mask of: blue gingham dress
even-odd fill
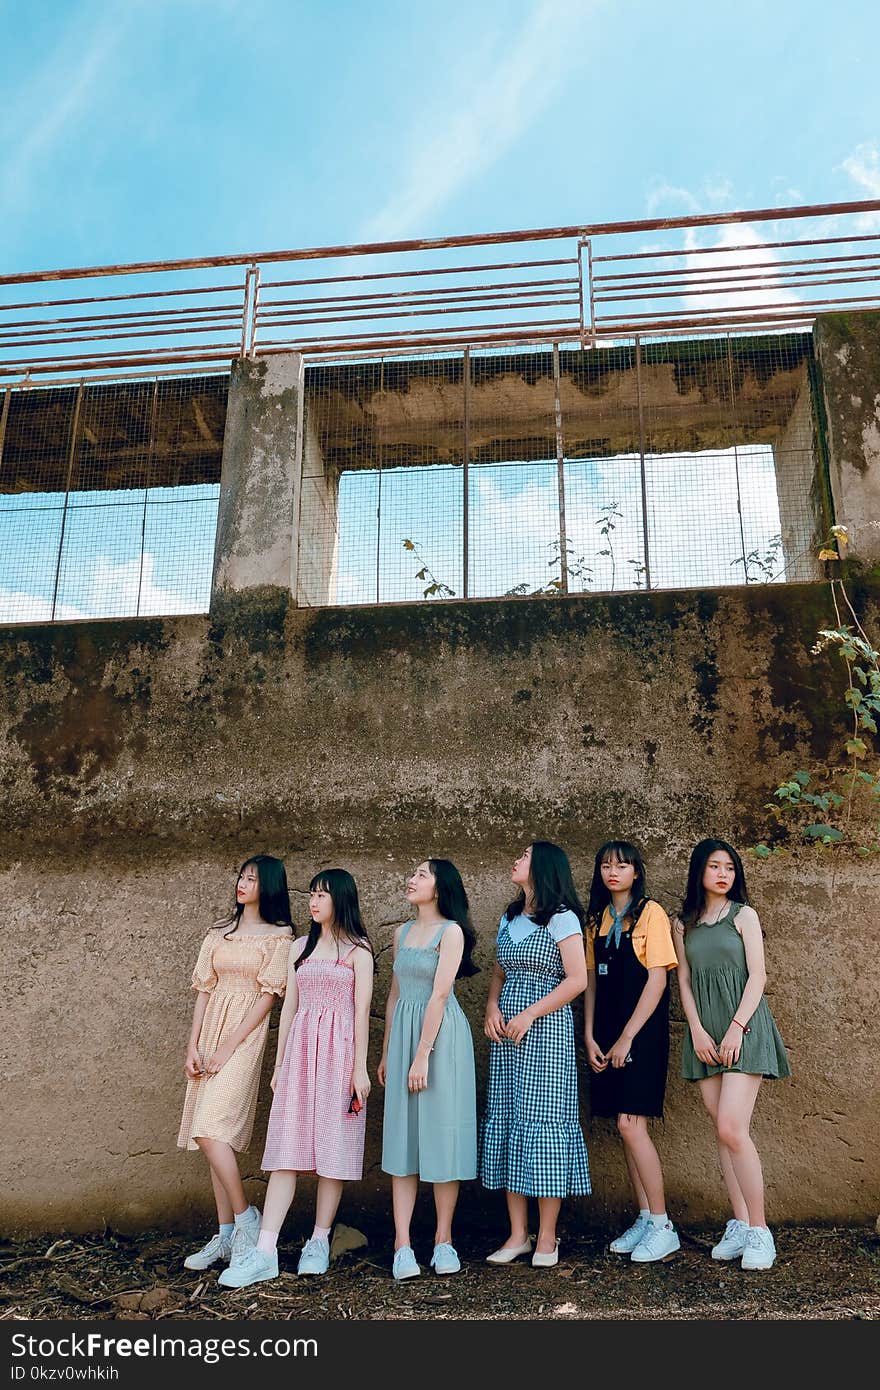
[[[591,1193],[588,1156],[579,1118],[578,1089],[572,1009],[569,1004],[536,1020],[518,1045],[508,1040],[491,1044],[487,1105],[480,1132],[480,1178],[486,1188],[501,1188],[527,1196],[560,1198]],[[506,915],[501,919],[496,956],[506,975],[498,1005],[506,1021],[546,995],[566,978],[560,951],[548,928],[539,926],[517,943],[510,935]]]

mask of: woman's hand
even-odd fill
[[[741,1052],[743,1034],[741,1029],[732,1022],[718,1046],[717,1051],[721,1064],[727,1067],[733,1066],[738,1060]]]
[[[387,1074],[387,1059],[385,1054],[383,1054],[377,1068],[377,1079],[379,1083],[384,1088],[386,1084]]]
[[[428,1082],[428,1053],[424,1053],[419,1047],[408,1074],[408,1090],[413,1093],[418,1093],[426,1089]]]
[[[608,1059],[602,1052],[595,1040],[592,1036],[588,1037],[585,1036],[585,1043],[589,1064],[592,1070],[597,1073],[604,1071],[608,1065]]]
[[[208,1076],[217,1074],[233,1055],[235,1048],[228,1043],[226,1043],[215,1050],[208,1060],[205,1067],[205,1072]]]
[[[270,1087],[273,1093],[275,1092],[280,1074],[280,1066],[276,1065],[270,1080]]]
[[[492,1041],[500,1043],[506,1038],[506,1022],[497,1004],[487,1004],[484,1016],[484,1035]]]
[[[632,1039],[623,1033],[606,1055],[606,1060],[610,1062],[612,1068],[621,1068],[632,1060],[630,1053]]]
[[[698,1059],[707,1065],[721,1065],[721,1060],[719,1054],[719,1050],[711,1036],[705,1029],[701,1028],[695,1030],[691,1028],[691,1038],[695,1053]]]
[[[526,1008],[509,1020],[506,1026],[505,1036],[517,1045],[521,1042],[535,1021],[535,1016],[530,1008]]]
[[[204,1068],[197,1048],[195,1044],[190,1044],[187,1049],[184,1067],[185,1073],[188,1078],[194,1080],[198,1079],[204,1074]]]
[[[350,1085],[352,1093],[356,1094],[362,1106],[366,1101],[371,1091],[371,1083],[366,1068],[355,1067],[352,1073]]]

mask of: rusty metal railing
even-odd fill
[[[234,358],[298,350],[314,358],[532,343],[577,342],[585,347],[632,335],[804,326],[831,309],[865,310],[880,305],[880,200],[875,200],[406,241],[314,248],[0,275],[0,382],[10,386],[38,378],[114,377],[126,372],[221,369]],[[782,236],[780,224],[792,225],[793,235]]]

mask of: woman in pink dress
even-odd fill
[[[286,996],[280,1022],[276,1065],[271,1084],[274,1091],[262,1168],[270,1174],[257,1246],[218,1280],[224,1287],[239,1288],[278,1276],[277,1239],[295,1193],[298,1173],[318,1174],[315,1227],[300,1256],[297,1274],[322,1274],[328,1269],[330,1233],[345,1182],[362,1178],[367,1096],[370,1091],[367,1052],[374,967],[372,949],[361,920],[356,883],[347,870],[328,869],[314,877],[310,885],[311,928],[291,949]]]

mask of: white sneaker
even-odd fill
[[[236,1223],[232,1239],[232,1251],[230,1263],[233,1266],[237,1264],[255,1248],[260,1231],[261,1213],[256,1207],[250,1206],[246,1219]]]
[[[202,1271],[206,1270],[217,1262],[228,1263],[232,1256],[232,1237],[217,1232],[207,1243],[203,1248],[186,1257],[184,1261],[184,1267],[191,1270]]]
[[[765,1270],[770,1268],[774,1263],[776,1256],[775,1243],[768,1227],[748,1227],[745,1236],[745,1244],[740,1267],[745,1270]]]
[[[680,1240],[671,1221],[659,1226],[649,1220],[647,1229],[640,1242],[634,1248],[630,1256],[632,1261],[641,1263],[665,1260],[680,1249]]]
[[[732,1219],[727,1222],[724,1233],[721,1239],[711,1250],[711,1258],[718,1261],[729,1261],[740,1257],[744,1252],[748,1227],[747,1223],[737,1219]]]
[[[609,1250],[616,1254],[631,1254],[635,1246],[639,1244],[645,1234],[650,1223],[648,1217],[639,1214],[633,1224],[619,1236],[610,1243]]]
[[[218,1284],[225,1288],[242,1288],[258,1282],[277,1278],[279,1273],[277,1251],[270,1254],[253,1247],[235,1261],[219,1275]]]

